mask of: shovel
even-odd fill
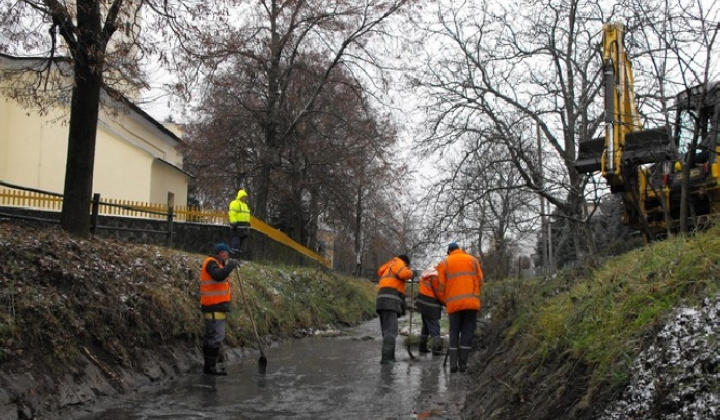
[[[411,280],[410,291],[410,296],[409,317],[409,328],[407,346],[407,351],[409,356],[411,360],[414,360],[415,358],[412,353],[410,348],[411,344],[412,336],[412,325],[413,303],[413,294],[414,276]]]
[[[267,359],[264,352],[257,330],[252,310],[248,303],[243,289],[241,280],[238,269],[236,267],[235,272],[244,306],[250,318],[257,343],[260,353],[260,357],[258,360],[258,373],[261,375],[265,375],[267,367]]]

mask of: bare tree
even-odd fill
[[[72,234],[84,237],[89,235],[90,220],[88,213],[91,199],[98,114],[102,94],[118,95],[122,93],[133,93],[144,84],[139,64],[144,54],[153,51],[155,44],[140,38],[141,26],[149,33],[153,33],[149,26],[150,19],[141,12],[155,11],[157,16],[166,17],[179,3],[162,0],[125,1],[121,0],[76,0],[72,1],[50,0],[15,0],[0,3],[0,24],[3,28],[4,43],[0,46],[0,50],[32,54],[41,59],[34,67],[22,70],[20,75],[14,78],[16,92],[30,92],[29,95],[15,94],[25,104],[46,106],[48,92],[54,92],[56,101],[64,96],[70,96],[68,147],[61,219],[61,227]],[[53,86],[48,81],[56,80],[50,73],[55,69],[66,75],[71,74],[71,86]],[[72,70],[56,69],[67,62]],[[38,74],[37,78],[28,77],[27,74]],[[66,89],[72,92],[68,95]]]
[[[425,36],[442,45],[442,54],[430,59],[414,83],[426,90],[429,100],[426,109],[437,110],[432,121],[434,135],[421,144],[424,149],[435,150],[451,147],[455,139],[467,131],[496,133],[495,140],[504,147],[504,156],[513,163],[520,178],[518,186],[542,196],[572,223],[577,256],[591,258],[594,254],[594,241],[584,213],[584,187],[587,179],[576,172],[573,166],[578,138],[591,138],[597,129],[600,113],[594,104],[598,91],[599,59],[591,47],[596,44],[603,16],[599,6],[575,1],[562,1],[541,5],[531,2],[521,2],[514,6],[485,2],[474,7],[470,4],[438,9],[437,24],[426,27]],[[537,126],[542,136],[542,149],[538,150],[535,132]],[[538,154],[543,153],[543,169],[539,164]]]
[[[308,247],[316,248],[315,235],[320,220],[338,232],[347,231],[354,239],[354,258],[360,267],[366,251],[366,238],[374,234],[366,222],[367,216],[386,220],[377,210],[385,207],[383,190],[393,188],[405,174],[404,164],[395,160],[391,151],[397,141],[393,122],[370,107],[362,87],[339,66],[327,77],[326,86],[315,98],[314,112],[309,113],[286,140],[275,148],[277,159],[272,168],[269,199],[266,206],[268,221]],[[185,155],[189,170],[197,174],[192,193],[206,204],[222,208],[235,191],[235,185],[244,185],[254,191],[264,163],[262,156],[256,152],[263,147],[262,115],[252,107],[263,102],[256,92],[264,92],[263,82],[253,86],[247,75],[254,70],[239,62],[236,67],[215,74],[211,85],[197,109],[202,111],[202,118],[188,126]],[[313,54],[306,54],[304,60],[296,60],[293,77],[286,80],[283,110],[279,117],[282,124],[289,124],[287,118],[300,113],[314,89],[313,82],[324,76],[322,59]],[[389,226],[398,225],[388,221]]]
[[[177,64],[192,81],[199,72],[207,77],[202,81],[206,86],[214,84],[213,78],[218,70],[239,65],[247,67],[243,88],[252,91],[258,102],[239,104],[245,111],[253,113],[259,140],[257,150],[259,166],[253,192],[256,217],[265,218],[269,214],[267,206],[274,171],[278,166],[282,148],[293,139],[295,133],[316,110],[318,98],[330,83],[335,69],[342,68],[358,79],[365,77],[371,72],[370,65],[380,69],[377,54],[382,43],[383,27],[410,0],[375,0],[359,3],[352,1],[336,1],[331,3],[315,0],[288,2],[277,0],[263,0],[249,5],[240,1],[234,2],[230,10],[243,10],[233,19],[228,17],[215,21],[181,22],[182,32],[192,35],[196,42],[195,46],[182,45],[182,53],[173,56],[179,60]],[[302,76],[301,56],[309,52],[316,53],[325,69],[318,76],[308,80],[309,85],[302,103],[289,107],[291,81]],[[227,4],[220,4],[218,8],[227,8]],[[290,108],[294,113],[288,114]]]
[[[441,236],[451,240],[467,239],[467,246],[482,258],[488,278],[503,278],[509,276],[511,269],[510,263],[515,260],[518,244],[532,232],[537,209],[533,201],[534,194],[524,188],[525,184],[515,167],[504,152],[503,142],[491,133],[476,133],[469,131],[460,138],[466,139],[462,144],[463,155],[460,159],[443,164],[448,170],[434,188],[437,199],[435,208],[441,210],[437,216],[430,232],[432,236]]]

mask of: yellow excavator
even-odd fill
[[[705,84],[687,89],[677,94],[671,108],[674,118],[668,119],[670,127],[644,129],[636,107],[632,67],[625,50],[624,41],[625,26],[619,23],[605,23],[603,30],[604,136],[579,142],[578,155],[574,165],[578,172],[588,174],[600,172],[610,186],[611,192],[621,194],[624,210],[623,223],[641,232],[647,241],[678,231],[684,173],[690,174],[687,184],[687,225],[691,228],[702,228],[714,216],[720,214],[720,165],[718,161],[718,126],[720,122],[720,83]],[[682,171],[686,163],[690,170]]]

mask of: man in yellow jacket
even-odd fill
[[[395,362],[395,345],[398,332],[398,317],[405,314],[405,282],[413,278],[413,273],[409,266],[410,260],[407,255],[398,255],[378,268],[378,292],[376,298],[376,311],[379,315],[383,340],[381,358],[381,364],[390,364]]]
[[[436,267],[439,285],[438,296],[446,307],[449,317],[449,346],[450,372],[454,373],[458,371],[466,372],[468,356],[472,346],[472,340],[476,326],[478,313],[481,307],[480,295],[484,280],[480,262],[473,256],[461,249],[457,243],[453,242],[448,247],[448,255]]]
[[[251,215],[249,206],[247,202],[248,196],[247,192],[243,189],[240,189],[237,194],[236,199],[232,201],[229,205],[228,217],[232,232],[230,245],[231,249],[231,255],[236,256],[240,254],[242,245],[249,232]]]

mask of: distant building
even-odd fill
[[[182,141],[176,132],[165,127],[125,97],[114,92],[111,97],[106,90],[103,94],[98,124],[93,183],[93,192],[107,198],[156,203],[166,203],[169,192],[174,194],[174,204],[180,206],[187,205],[188,182],[191,175],[183,171],[183,157],[177,147]],[[0,54],[0,180],[21,186],[59,193],[63,192],[68,143],[69,97],[61,97],[58,89],[51,90],[46,102],[50,105],[43,109],[24,106],[11,97],[17,93],[8,77],[11,73],[17,75],[19,70],[48,63],[45,59],[16,57]],[[55,71],[53,82],[62,81],[64,76],[56,76],[61,71]],[[28,81],[38,76],[28,69],[27,74]],[[72,82],[65,76],[65,85]]]

